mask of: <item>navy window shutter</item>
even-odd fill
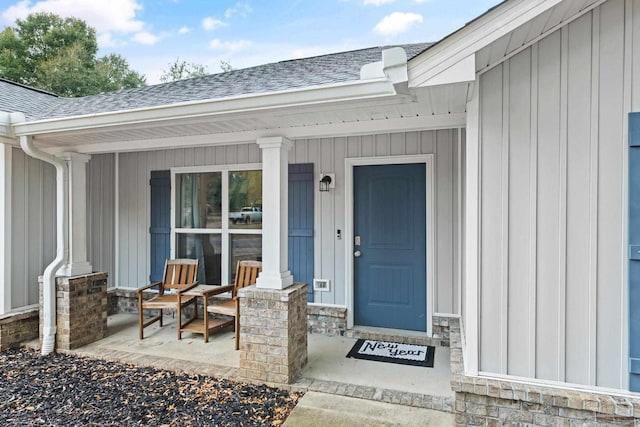
[[[308,284],[308,301],[313,302],[314,251],[314,240],[313,236],[314,220],[314,197],[313,164],[289,164],[288,201],[288,264],[295,281]]]
[[[151,171],[150,190],[150,282],[161,281],[163,273],[166,259],[170,258],[170,219],[171,203],[170,196],[171,192],[170,171]]]

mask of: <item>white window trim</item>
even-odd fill
[[[354,326],[354,260],[352,255],[354,250],[353,217],[354,200],[353,187],[353,170],[354,166],[371,165],[425,163],[426,187],[426,221],[427,225],[426,244],[427,313],[426,320],[426,335],[431,337],[433,333],[432,319],[435,312],[434,294],[435,280],[435,258],[434,254],[435,246],[435,189],[434,154],[423,154],[421,155],[389,156],[350,158],[345,158],[345,234],[347,259],[345,263],[345,299],[347,307],[347,328],[351,330]]]
[[[262,235],[262,229],[241,230],[235,229],[229,227],[228,221],[222,221],[222,228],[176,228],[175,208],[176,200],[176,175],[180,174],[197,173],[211,173],[220,172],[222,180],[222,218],[228,218],[229,213],[228,198],[228,186],[229,182],[228,175],[230,171],[240,171],[257,170],[262,172],[262,163],[248,163],[246,164],[218,165],[206,166],[184,167],[176,167],[170,168],[171,178],[171,196],[170,222],[171,226],[170,243],[170,252],[171,258],[175,258],[176,254],[176,240],[177,234],[215,234],[221,236],[221,245],[222,249],[221,258],[221,279],[222,283],[229,283],[231,275],[229,265],[230,239],[230,235]]]

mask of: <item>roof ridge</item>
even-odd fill
[[[13,85],[20,87],[37,92],[48,95],[58,98],[60,98],[60,96],[54,93],[38,88],[30,86],[20,83],[1,77],[0,76],[0,81]]]

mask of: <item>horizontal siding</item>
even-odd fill
[[[27,305],[39,303],[38,276],[42,274],[45,268],[55,257],[55,169],[50,165],[25,155],[23,151],[17,148],[12,150],[12,198],[11,202],[12,216],[12,229],[11,308],[15,309]]]
[[[326,193],[315,192],[315,203],[317,211],[315,229],[315,277],[332,280],[331,292],[315,292],[315,302],[345,305],[345,239],[337,240],[335,234],[338,229],[344,231],[345,216],[345,158],[421,154],[435,154],[436,162],[436,269],[435,310],[442,313],[456,313],[458,308],[454,259],[454,239],[457,225],[456,188],[457,131],[453,130],[442,130],[295,141],[289,156],[290,163],[313,163],[315,172],[331,172],[336,174],[336,189]],[[261,162],[260,153],[256,143],[247,144],[149,152],[123,153],[119,155],[119,239],[118,256],[119,276],[117,282],[119,286],[136,287],[147,282],[149,274],[149,183],[150,171],[182,166],[243,164]]]
[[[637,19],[640,1],[607,2],[481,76],[481,201],[480,370],[486,372],[623,389],[626,375],[625,256],[625,117],[631,107],[631,85],[640,85],[637,61],[625,56],[625,38],[633,37],[633,49],[637,53],[640,39],[637,29],[625,33],[625,22],[634,22],[625,12]]]

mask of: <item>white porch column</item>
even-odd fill
[[[0,314],[8,313],[11,309],[11,244],[12,240],[11,231],[11,209],[12,187],[12,146],[5,144],[0,144]]]
[[[76,153],[63,153],[62,158],[67,162],[69,173],[69,205],[68,230],[69,252],[68,263],[62,266],[56,275],[62,276],[71,276],[82,275],[92,273],[92,267],[87,259],[87,200],[86,169],[90,156]]]
[[[291,141],[283,137],[258,138],[257,143],[262,151],[263,188],[262,192],[263,200],[263,223],[262,272],[258,278],[256,284],[257,288],[284,289],[293,284],[293,278],[288,268],[288,152],[292,145]]]

